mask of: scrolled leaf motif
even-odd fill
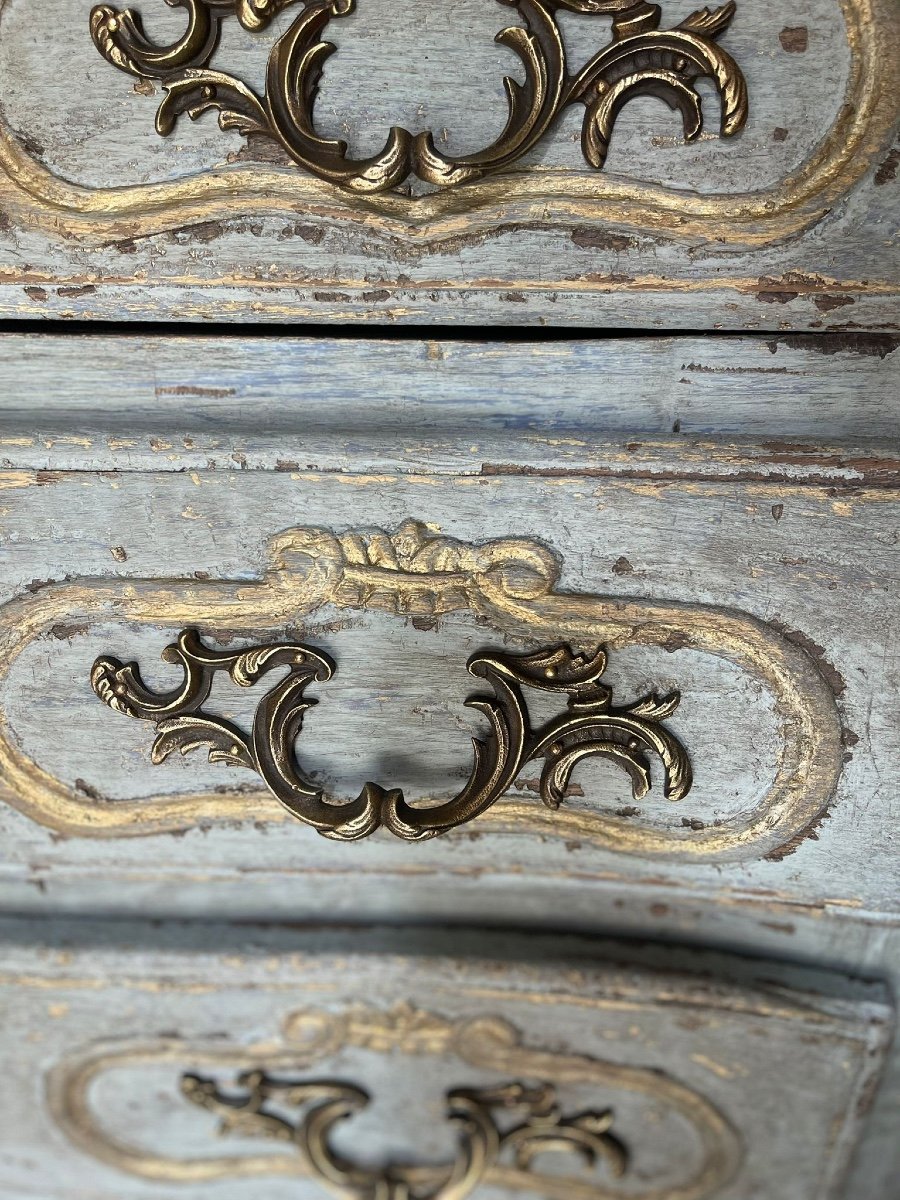
[[[219,111],[219,124],[223,131],[232,129],[244,135],[255,133],[267,134],[269,117],[262,103],[252,90],[237,80],[220,72],[209,70],[187,70],[179,81],[168,86],[165,97],[157,112],[156,129],[164,137],[173,131],[179,117],[186,112],[196,121],[205,111]]]
[[[399,126],[392,127],[380,152],[367,158],[353,159],[344,140],[321,137],[314,127],[314,106],[323,69],[336,47],[322,38],[331,21],[353,13],[357,0],[307,0],[287,31],[276,41],[268,61],[265,95],[211,66],[223,18],[233,14],[250,33],[266,29],[279,14],[302,0],[165,0],[170,6],[186,8],[189,25],[183,37],[170,46],[155,46],[145,35],[139,14],[101,4],[91,14],[91,34],[99,50],[115,66],[134,75],[161,80],[166,93],[157,115],[157,131],[165,137],[184,113],[196,120],[209,110],[218,110],[220,127],[276,139],[297,164],[326,181],[354,192],[368,194],[394,189],[412,175],[443,189],[507,169],[537,145],[567,106],[581,102],[587,109],[581,141],[586,161],[598,170],[605,165],[616,117],[625,103],[637,95],[655,95],[681,113],[687,141],[698,137],[703,127],[701,100],[693,84],[702,75],[715,81],[722,99],[721,135],[730,138],[744,126],[748,113],[747,85],[735,60],[714,41],[729,28],[736,11],[734,0],[719,8],[698,10],[672,30],[660,30],[661,8],[644,0],[496,0],[517,11],[525,24],[504,28],[495,39],[518,55],[524,69],[524,82],[505,77],[509,119],[496,142],[474,154],[455,157],[439,153],[431,130],[412,133]],[[558,10],[613,17],[613,41],[573,76],[569,73],[565,45],[558,19]]]
[[[320,35],[333,17],[347,15],[356,7],[352,0],[343,4],[323,2],[311,3],[274,47],[268,63],[266,99],[272,131],[295,161],[326,180],[358,192],[378,192],[388,190],[404,180],[412,170],[413,136],[403,128],[393,127],[381,152],[366,159],[349,159],[346,141],[320,138],[313,125],[313,107],[324,64],[337,48],[332,43],[320,41]]]
[[[458,1150],[454,1162],[432,1168],[412,1167],[398,1162],[379,1170],[360,1166],[334,1151],[332,1138],[336,1125],[362,1112],[371,1103],[369,1093],[354,1085],[329,1080],[281,1081],[255,1069],[238,1076],[234,1088],[223,1089],[212,1079],[190,1074],[182,1077],[181,1093],[191,1103],[217,1116],[223,1136],[256,1137],[294,1144],[312,1176],[329,1189],[354,1200],[466,1200],[505,1156],[521,1171],[529,1172],[536,1156],[550,1152],[576,1155],[589,1170],[602,1162],[613,1177],[623,1177],[629,1164],[629,1150],[611,1131],[615,1119],[610,1109],[564,1118],[551,1085],[528,1086],[517,1082],[481,1089],[457,1088],[446,1093],[447,1118],[459,1129]],[[503,1111],[522,1117],[520,1123],[502,1129],[495,1114]]]
[[[526,28],[516,26],[501,30],[495,41],[514,51],[524,64],[526,81],[524,85],[507,75],[504,81],[509,107],[507,124],[494,144],[477,154],[455,159],[440,154],[436,149],[432,133],[424,132],[416,138],[412,167],[418,177],[435,185],[446,187],[474,180],[512,164],[526,153],[541,139],[555,119],[562,105],[566,84],[566,61],[564,44],[550,4],[540,0],[498,0],[519,10],[526,22]]]
[[[188,629],[162,653],[164,661],[182,664],[185,674],[182,685],[158,694],[144,684],[137,665],[105,656],[97,659],[90,674],[93,690],[106,705],[125,715],[155,722],[157,731],[151,760],[158,765],[177,749],[183,754],[206,747],[210,763],[225,762],[255,770],[289,813],[333,840],[357,840],[383,827],[404,841],[426,840],[476,819],[507,793],[528,761],[544,761],[539,794],[546,806],[556,810],[564,801],[573,769],[585,758],[600,757],[621,765],[630,776],[634,798],[642,798],[651,787],[650,756],[658,757],[664,771],[664,795],[672,801],[683,799],[692,785],[692,768],[685,748],[662,722],[677,710],[678,692],[661,699],[651,695],[626,708],[613,707],[611,690],[600,680],[607,667],[607,652],[599,646],[592,655],[578,655],[564,644],[529,654],[476,653],[468,663],[469,673],[489,683],[493,694],[475,694],[465,702],[487,718],[489,735],[473,740],[473,765],[467,784],[453,799],[430,807],[409,804],[402,791],[367,782],[355,800],[342,803],[329,800],[304,772],[295,752],[306,711],[316,702],[305,694],[312,682],[328,682],[336,669],[329,657],[300,643],[274,643],[237,651],[218,651],[207,647],[196,630]],[[216,672],[226,671],[237,686],[253,687],[275,669],[287,671],[259,700],[249,735],[226,719],[203,712]],[[534,729],[524,688],[565,695],[567,709]]]
[[[693,84],[699,77],[708,77],[717,84],[722,100],[720,135],[730,138],[745,125],[749,109],[746,82],[734,59],[711,39],[728,29],[737,9],[732,1],[711,13],[708,8],[690,15],[673,31],[659,31],[660,9],[655,5],[645,5],[642,13],[619,24],[615,41],[588,62],[570,82],[569,101],[581,101],[587,108],[582,141],[585,159],[598,170],[606,161],[615,121],[625,102],[638,95],[654,95],[682,114],[686,141],[695,140],[703,130],[702,104]]]
[[[119,10],[107,4],[95,6],[90,15],[90,27],[93,40],[105,58],[120,69],[141,77],[164,78],[172,73],[209,61],[218,46],[221,22],[235,7],[234,0],[166,0],[168,7],[185,9],[188,16],[188,26],[183,36],[170,45],[157,45],[146,36],[140,15],[132,10]]]
[[[298,0],[237,0],[235,7],[239,22],[246,29],[252,32],[265,30],[280,13],[292,4],[296,4]],[[346,6],[351,0],[344,0],[343,4],[337,3],[333,4],[336,10]]]

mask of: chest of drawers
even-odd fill
[[[900,1195],[900,1061],[893,1041],[900,944],[896,793],[900,775],[900,431],[896,168],[898,15],[888,0],[804,0],[789,14],[769,0],[712,10],[615,0],[428,3],[145,0],[137,12],[0,0],[0,1059],[1,1200],[283,1200],[332,1194],[352,1200],[892,1200]]]

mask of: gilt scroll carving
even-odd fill
[[[351,158],[346,142],[324,138],[315,130],[314,107],[324,65],[336,47],[321,38],[331,22],[355,11],[355,0],[308,0],[271,51],[263,94],[213,66],[222,21],[233,15],[249,33],[264,31],[283,10],[295,6],[298,0],[166,0],[170,5],[187,9],[188,27],[181,39],[166,47],[148,40],[138,13],[101,4],[93,9],[90,34],[107,61],[136,77],[160,80],[166,93],[157,113],[157,132],[169,136],[184,113],[195,119],[214,109],[222,129],[273,139],[306,171],[352,192],[368,194],[392,190],[412,176],[443,189],[504,171],[529,152],[548,132],[562,112],[574,103],[585,106],[581,146],[587,162],[598,171],[604,166],[618,112],[633,96],[655,95],[681,114],[686,140],[698,139],[704,127],[701,100],[694,84],[701,78],[713,80],[721,99],[721,136],[731,137],[744,127],[748,114],[747,86],[739,66],[715,40],[729,28],[737,8],[733,0],[718,8],[694,11],[672,30],[661,29],[661,6],[640,0],[498,0],[518,13],[525,25],[503,29],[496,40],[519,56],[526,72],[524,85],[508,76],[505,81],[509,110],[506,126],[493,144],[474,154],[453,158],[438,151],[432,131],[415,133],[394,126],[380,152],[368,158]],[[574,74],[570,69],[558,17],[560,10],[612,18],[612,40]]]
[[[692,787],[692,771],[686,750],[662,722],[676,711],[681,697],[676,691],[661,699],[652,694],[627,707],[613,707],[611,689],[601,682],[608,660],[602,646],[589,655],[577,655],[565,644],[528,654],[488,653],[473,655],[468,664],[469,673],[490,683],[494,696],[473,695],[465,703],[487,717],[491,728],[486,741],[474,739],[474,763],[468,783],[454,799],[436,806],[415,807],[399,791],[368,782],[354,802],[331,803],[301,769],[293,749],[307,710],[315,702],[304,694],[313,682],[328,682],[336,666],[325,654],[299,643],[273,643],[235,652],[210,649],[194,628],[186,630],[163,651],[163,660],[183,667],[184,683],[168,692],[156,693],[144,684],[137,665],[103,655],[95,661],[90,679],[96,695],[116,712],[157,723],[151,761],[161,763],[176,749],[183,754],[206,746],[210,763],[225,762],[257,771],[275,797],[297,818],[334,840],[357,840],[383,827],[404,840],[421,842],[478,818],[508,791],[528,761],[544,761],[539,791],[545,806],[555,810],[562,805],[574,767],[592,755],[616,762],[630,774],[634,798],[643,798],[652,787],[648,754],[656,754],[664,768],[664,796],[680,801]],[[264,693],[257,706],[249,736],[229,720],[203,712],[217,673],[226,672],[239,687],[252,687],[273,671],[286,669],[288,673]],[[567,697],[567,710],[534,728],[523,691],[526,687]]]

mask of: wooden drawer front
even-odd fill
[[[567,961],[517,962],[515,939],[490,942],[429,935],[427,959],[411,952],[415,937],[341,936],[323,954],[314,940],[244,932],[120,928],[114,934],[82,921],[74,943],[63,922],[47,946],[36,928],[4,925],[3,1011],[4,1117],[0,1139],[0,1195],[130,1200],[151,1196],[240,1197],[250,1189],[271,1199],[324,1196],[323,1175],[332,1170],[336,1194],[369,1197],[389,1163],[396,1183],[412,1182],[421,1196],[540,1196],[563,1200],[823,1200],[836,1195],[862,1112],[880,1066],[890,1015],[879,992],[828,975],[791,973],[770,963],[758,976],[725,960],[691,959],[702,976],[629,965],[592,966],[576,943]],[[595,960],[624,950],[607,945],[589,950]],[[457,1191],[442,1187],[454,1162]]]
[[[452,797],[469,773],[466,733],[482,735],[482,767],[504,774],[516,765],[515,724],[532,710],[533,742],[547,741],[539,712],[545,671],[558,671],[560,691],[545,699],[597,705],[598,747],[607,731],[619,749],[619,771],[591,772],[589,759],[572,777],[565,803],[557,810],[558,786],[541,775],[553,765],[551,751],[522,758],[510,799],[487,810],[465,834],[508,831],[589,843],[591,848],[695,862],[752,861],[782,849],[824,813],[842,772],[841,728],[834,696],[814,660],[779,630],[723,605],[669,603],[654,599],[559,593],[560,561],[543,541],[520,536],[470,543],[413,520],[379,531],[362,518],[354,529],[306,525],[284,529],[263,543],[263,570],[224,580],[87,574],[27,592],[7,604],[4,777],[14,807],[63,835],[106,837],[180,833],[214,822],[248,821],[239,857],[250,866],[262,841],[254,820],[284,826],[292,844],[303,832],[260,786],[279,787],[278,768],[265,760],[287,754],[298,729],[261,709],[277,703],[278,689],[261,654],[273,653],[275,668],[305,651],[319,704],[298,747],[299,761],[321,759],[328,802],[349,801],[367,779],[386,793],[402,785],[411,802]],[[197,503],[204,488],[231,490],[229,478],[191,479],[129,475],[117,487],[116,506],[151,504],[157,524],[204,519]],[[279,513],[288,497],[325,515],[336,496],[324,476],[301,483],[263,477],[241,483],[242,505]],[[545,486],[499,484],[478,491],[518,526],[551,499]],[[351,817],[320,828],[343,841],[374,834],[408,836],[386,797],[361,827]],[[594,698],[604,647],[612,647],[603,679],[624,671],[622,705]],[[64,713],[89,735],[77,745],[52,739],[42,720]],[[196,709],[194,694],[209,656],[224,655],[209,702]],[[626,487],[616,483],[592,490],[602,505],[639,512]],[[276,794],[305,824],[317,820],[319,801],[304,802],[299,787]],[[692,525],[704,521],[722,493],[715,488],[688,506]],[[464,704],[470,694],[492,701],[499,730]],[[468,812],[451,808],[434,834],[462,827]],[[65,510],[80,497],[63,476],[54,486]],[[450,505],[454,488],[434,478],[438,506]],[[560,516],[577,520],[577,499],[564,495]],[[657,783],[645,795],[641,760]],[[663,544],[655,539],[645,552],[658,560]],[[630,737],[640,740],[640,752],[627,758]],[[158,687],[146,697],[142,672]],[[677,694],[691,697],[670,716]],[[518,683],[515,703],[504,680]],[[731,813],[721,794],[730,785]],[[173,669],[156,666],[162,653]]]
[[[131,16],[69,0],[45,0],[37,34],[30,0],[2,0],[0,18],[0,306],[9,314],[155,319],[458,321],[687,327],[896,329],[898,271],[890,240],[896,226],[898,24],[892,0],[797,0],[788,15],[778,0],[750,0],[692,13],[690,3],[668,0],[659,11],[644,3],[522,0],[503,6],[472,0],[432,7],[425,21],[415,0],[370,0],[365,4],[293,6],[272,24],[264,13],[286,5],[193,3],[194,36],[184,37],[190,13],[150,0],[135,6],[151,40],[174,47],[160,59],[142,49]],[[281,71],[322,66],[320,35],[339,47],[324,67],[320,90],[296,86],[316,99],[313,130],[273,137],[280,124],[243,86],[261,88],[270,56],[269,100]],[[619,36],[606,55],[607,68],[577,96],[566,84],[611,41],[610,18]],[[519,81],[511,134],[501,135],[509,105],[506,76]],[[312,31],[289,56],[288,28],[295,19]],[[227,109],[221,130],[212,111],[193,124],[184,111]],[[234,85],[196,76],[205,68],[233,73]],[[345,165],[339,144],[316,138],[348,140],[355,165]],[[223,28],[217,51],[202,22]],[[706,133],[695,106],[702,92]]]
[[[191,904],[221,887],[221,903],[275,912],[405,904],[392,888],[364,898],[343,881],[363,871],[407,881],[435,876],[416,903],[442,907],[480,896],[483,879],[573,884],[577,912],[590,911],[592,888],[621,877],[743,892],[767,888],[810,907],[845,899],[873,910],[897,912],[890,846],[869,835],[859,803],[897,763],[896,661],[872,656],[895,612],[897,564],[890,542],[900,517],[889,457],[836,455],[830,481],[827,453],[810,468],[802,451],[795,482],[740,481],[747,468],[727,453],[720,479],[666,478],[603,478],[589,467],[417,475],[313,470],[145,472],[7,472],[2,478],[9,552],[2,611],[2,760],[8,892],[22,902],[34,882],[94,905]],[[357,843],[325,840],[307,827],[320,801],[300,798],[289,813],[234,747],[197,724],[206,712],[259,734],[257,704],[278,694],[258,659],[218,674],[208,705],[164,708],[176,727],[127,716],[135,688],[111,660],[136,660],[152,688],[181,687],[183,667],[158,663],[163,650],[191,627],[219,654],[296,641],[332,658],[335,672],[310,684],[319,701],[295,745],[310,787],[323,787],[328,803],[348,802],[368,780],[385,790],[372,802],[383,828],[320,828]],[[553,805],[553,745],[523,763],[507,793],[469,822],[464,802],[438,838],[409,845],[390,817],[392,789],[402,788],[413,807],[453,798],[473,771],[477,782],[517,761],[509,746],[522,711],[479,662],[561,645],[609,655],[602,687],[543,692],[533,678],[519,688],[535,732],[569,697],[575,712],[599,712],[593,737],[614,747],[576,763],[560,807]],[[291,723],[254,746],[263,755],[293,745]],[[473,693],[495,703],[495,727],[488,709],[465,707]],[[486,743],[473,765],[470,734]]]

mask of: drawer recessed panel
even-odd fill
[[[895,329],[897,267],[889,242],[895,219],[897,29],[890,0],[804,0],[787,15],[775,0],[696,9],[678,0],[656,7],[619,0],[561,5],[531,0],[502,5],[469,0],[421,16],[414,0],[369,0],[368,4],[230,5],[200,0],[186,8],[145,0],[131,10],[47,0],[37,34],[28,0],[5,0],[0,8],[0,305],[10,315],[132,319],[467,321],[685,328]]]
[[[694,959],[695,975],[669,969],[614,965],[621,948],[597,947],[570,960],[518,961],[515,938],[502,945],[463,938],[431,937],[427,959],[410,952],[416,938],[338,938],[324,954],[312,939],[218,931],[216,954],[190,943],[194,933],[127,928],[94,944],[90,923],[80,926],[81,947],[59,928],[54,943],[4,953],[4,1051],[9,1091],[19,1099],[5,1116],[0,1151],[4,1188],[36,1188],[62,1200],[88,1186],[97,1197],[244,1195],[249,1186],[273,1197],[326,1195],[328,1184],[355,1196],[400,1183],[425,1196],[634,1198],[645,1200],[825,1200],[837,1191],[856,1133],[857,1111],[877,1078],[890,1018],[878,988],[861,988],[835,976],[791,973],[771,965],[756,973],[711,959]]]
[[[8,472],[3,480],[10,569],[2,611],[2,761],[9,888],[19,897],[34,896],[29,878],[106,905],[105,887],[116,887],[116,905],[167,904],[168,881],[179,881],[178,905],[203,900],[280,911],[361,904],[339,881],[362,870],[442,881],[417,903],[451,908],[485,876],[502,881],[491,904],[526,880],[578,885],[574,903],[587,913],[592,888],[623,877],[760,895],[808,906],[845,900],[878,908],[893,906],[889,845],[866,833],[863,803],[894,770],[893,659],[871,657],[897,586],[889,539],[897,517],[893,489],[833,484],[597,478],[587,465],[556,477],[508,472],[465,475],[321,474],[304,470],[98,473]],[[203,656],[213,664],[207,697],[193,690]],[[283,646],[318,664],[306,680]],[[390,887],[367,900],[392,907]]]
[[[63,834],[110,836],[187,831],[211,820],[282,820],[286,814],[250,784],[260,773],[279,799],[277,781],[261,760],[262,749],[291,756],[301,728],[274,728],[278,676],[255,670],[252,657],[215,676],[219,686],[204,707],[161,699],[179,694],[202,659],[241,650],[250,657],[280,644],[328,652],[331,668],[311,670],[319,706],[309,721],[319,737],[299,740],[335,803],[351,798],[354,775],[390,789],[411,782],[417,807],[451,796],[455,777],[466,778],[472,735],[483,743],[476,756],[495,771],[513,770],[509,799],[476,827],[527,831],[645,855],[706,860],[758,858],[791,840],[824,811],[840,775],[840,725],[833,695],[813,662],[781,632],[731,609],[558,593],[559,564],[544,543],[515,538],[468,545],[414,521],[393,531],[298,528],[280,532],[268,547],[269,566],[259,581],[73,580],[31,593],[9,606],[5,778],[26,814]],[[42,767],[41,731],[26,733],[35,716],[52,719],[74,719],[86,734],[77,753],[57,741]],[[256,743],[257,763],[239,762],[232,748],[242,729]],[[575,756],[558,780],[532,780],[569,753]],[[507,746],[524,720],[536,753]],[[701,750],[713,713],[722,731],[717,749]],[[142,651],[147,680],[125,663]],[[611,686],[621,656],[623,704]],[[300,718],[306,689],[284,709]],[[145,709],[140,700],[151,679],[155,697]],[[596,773],[594,758],[624,769]],[[686,690],[691,714],[677,719]],[[122,727],[123,718],[137,716],[149,723]],[[145,792],[160,776],[163,796]],[[175,752],[203,751],[181,764]],[[174,670],[153,665],[163,653]],[[378,827],[391,828],[386,806]],[[558,724],[567,705],[571,725]],[[634,804],[648,799],[648,817]],[[588,768],[574,772],[583,753]]]

